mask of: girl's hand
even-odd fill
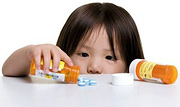
[[[30,60],[34,59],[36,68],[39,69],[40,69],[40,66],[41,58],[45,59],[44,60],[44,72],[47,73],[49,72],[50,62],[51,58],[53,61],[53,65],[52,70],[55,72],[57,72],[59,68],[59,64],[61,60],[65,61],[69,66],[73,66],[73,64],[71,58],[57,46],[50,44],[43,44],[39,45],[33,45],[29,46],[29,49],[27,51],[27,55],[29,59]]]

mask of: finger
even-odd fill
[[[65,61],[69,66],[73,66],[73,63],[70,57],[63,51],[59,48],[58,50],[59,50],[61,56],[61,60]]]
[[[41,68],[41,50],[37,51],[36,51],[33,56],[34,56],[34,58],[36,69],[40,70]]]
[[[58,51],[59,50],[52,50],[51,52],[53,59],[53,70],[54,72],[58,72],[60,62],[61,58],[60,60],[60,55]]]
[[[49,49],[45,49],[42,51],[43,55],[44,67],[44,72],[47,73],[49,72],[50,64],[51,57],[50,50]]]

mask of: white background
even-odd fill
[[[144,51],[145,56],[147,60],[160,63],[175,65],[180,71],[180,53],[179,49],[180,43],[180,38],[177,36],[180,36],[180,2],[177,0],[105,0],[107,1],[101,0],[54,0],[0,0],[0,68],[2,68],[3,63],[8,57],[11,53],[20,48],[30,44],[38,44],[47,43],[56,44],[57,39],[59,35],[60,31],[66,20],[72,11],[78,7],[84,4],[92,2],[111,2],[126,9],[130,13],[134,19],[138,27]]]

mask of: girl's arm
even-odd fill
[[[4,63],[2,68],[2,72],[4,76],[25,76],[29,74],[29,70],[31,61],[30,60],[27,55],[27,50],[31,48],[33,46],[28,46],[21,48],[17,50],[9,56],[9,57]]]
[[[54,45],[48,44],[43,44],[41,45],[31,45],[21,48],[17,50],[9,56],[9,58],[5,61],[3,66],[2,68],[2,72],[4,76],[25,76],[29,75],[30,71],[29,71],[32,58],[34,58],[36,67],[38,69],[40,69],[40,63],[42,56],[44,60],[44,70],[46,73],[49,72],[50,61],[52,57],[53,61],[53,71],[56,72],[57,72],[58,68],[59,68],[59,64],[60,60],[64,60],[67,64],[71,66],[73,65],[72,61],[69,56],[65,53],[58,47]]]

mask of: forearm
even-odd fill
[[[27,49],[31,46],[28,46],[21,48],[17,50],[9,56],[9,57],[5,62],[2,68],[2,72],[4,76],[24,76],[29,75],[29,72],[31,60],[27,57]]]

